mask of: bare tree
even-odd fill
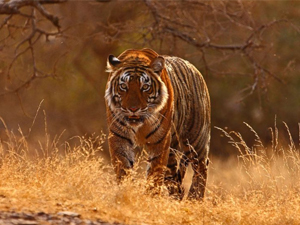
[[[270,21],[260,21],[255,18],[253,14],[255,3],[247,1],[196,1],[192,0],[178,1],[158,1],[144,0],[144,2],[137,4],[146,6],[140,13],[133,18],[120,22],[102,24],[102,28],[106,30],[106,34],[112,42],[117,40],[130,45],[143,46],[151,46],[164,52],[172,54],[186,54],[186,58],[197,58],[202,60],[196,63],[202,65],[202,71],[207,74],[220,75],[229,75],[246,76],[251,77],[253,81],[243,91],[243,97],[250,95],[255,91],[266,91],[270,78],[284,84],[284,80],[276,72],[271,70],[268,64],[268,59],[273,47],[272,42],[268,34],[273,32],[281,26],[287,26],[299,32],[299,28],[295,26],[292,22],[284,18],[274,19]],[[235,68],[228,68],[228,65],[235,65]]]
[[[30,54],[31,66],[31,74],[17,86],[12,88],[1,94],[1,95],[9,93],[17,93],[22,89],[30,84],[33,80],[43,78],[55,76],[55,65],[53,66],[53,70],[48,73],[40,69],[37,65],[37,60],[35,46],[39,40],[40,40],[44,37],[46,41],[53,37],[58,37],[63,35],[59,22],[59,18],[47,11],[44,5],[47,4],[56,4],[65,2],[68,0],[39,0],[35,1],[31,0],[11,0],[7,2],[0,1],[0,18],[3,18],[0,25],[0,31],[2,35],[0,37],[0,45],[2,50],[6,48],[13,48],[14,50],[13,56],[6,69],[6,76],[9,81],[11,78],[11,72],[17,61],[22,55]],[[47,21],[50,24],[46,24]]]
[[[159,1],[145,0],[131,2],[130,7],[126,7],[122,1],[108,3],[115,6],[112,10],[112,14],[107,21],[94,21],[98,25],[92,33],[99,34],[100,38],[108,43],[138,47],[152,47],[165,53],[185,55],[183,57],[200,59],[196,64],[202,66],[202,70],[205,74],[247,76],[252,78],[252,82],[243,91],[245,97],[257,90],[262,91],[266,90],[270,79],[284,83],[281,77],[271,69],[268,63],[269,54],[272,50],[272,42],[267,35],[282,26],[289,26],[299,32],[299,28],[286,19],[274,19],[270,21],[258,21],[253,14],[255,3],[247,1],[196,1],[192,0],[176,1]],[[4,93],[17,92],[38,78],[55,77],[57,60],[53,66],[52,71],[48,72],[44,71],[38,67],[35,51],[35,45],[43,38],[47,41],[53,38],[63,37],[64,32],[59,25],[60,19],[55,15],[47,10],[43,5],[50,4],[55,5],[69,1],[67,0],[12,0],[5,2],[0,0],[0,16],[3,20],[0,25],[0,48],[13,47],[14,51],[13,56],[6,69],[6,78],[11,79],[11,72],[17,61],[21,56],[30,53],[32,69],[31,74],[27,79],[11,88]],[[100,11],[103,5],[102,1],[95,1],[93,7],[98,7]],[[226,65],[232,65],[233,60],[237,69],[229,68]],[[117,7],[122,8],[122,12],[113,12]],[[181,49],[189,49],[184,51]]]

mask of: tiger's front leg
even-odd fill
[[[148,170],[148,179],[154,182],[154,187],[161,187],[164,183],[164,178],[167,167],[168,160],[170,149],[170,140],[171,142],[170,135],[171,131],[168,131],[164,138],[154,143],[151,143],[147,144],[147,150],[149,154],[149,158],[150,166]]]
[[[128,170],[132,169],[132,168],[134,164],[134,148],[133,144],[130,139],[111,133],[108,140],[111,159],[111,161],[115,171],[117,178],[118,182],[121,182],[124,177],[128,174]]]

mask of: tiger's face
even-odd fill
[[[110,74],[109,80],[107,84],[105,95],[106,102],[111,112],[112,119],[111,123],[115,121],[120,121],[130,127],[137,128],[141,126],[145,122],[155,122],[155,118],[157,114],[165,105],[168,98],[168,94],[166,86],[159,75],[164,67],[164,60],[162,57],[158,57],[151,62],[143,61],[138,61],[133,57],[123,60],[121,60],[111,55],[108,60],[108,70]]]

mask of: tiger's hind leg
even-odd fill
[[[174,149],[173,148],[170,152],[169,156],[168,165],[167,164],[168,169],[165,175],[165,183],[168,188],[169,192],[170,195],[177,199],[182,199],[184,195],[184,189],[182,185],[182,182],[186,172],[186,169],[188,165],[188,159],[183,155],[178,152]]]
[[[201,157],[194,156],[191,160],[191,165],[194,172],[193,178],[192,179],[192,183],[189,191],[188,198],[191,199],[195,199],[199,200],[203,199],[205,191],[207,178],[207,172],[208,168],[209,160],[207,156]]]

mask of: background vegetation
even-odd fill
[[[243,120],[253,126],[264,141],[270,140],[267,130],[273,123],[276,115],[278,121],[284,121],[289,125],[292,137],[297,138],[300,111],[299,102],[300,89],[299,65],[299,51],[297,51],[299,38],[299,1],[293,1],[177,1],[91,1],[44,0],[40,1],[8,1],[0,4],[0,80],[0,115],[12,130],[17,130],[19,126],[29,128],[40,103],[47,117],[49,135],[54,136],[63,132],[66,139],[76,135],[99,133],[106,130],[105,109],[103,96],[107,76],[105,69],[107,55],[112,54],[119,55],[124,49],[150,47],[162,54],[174,55],[187,59],[196,65],[205,77],[211,95],[212,107],[212,125],[235,130],[240,127]],[[225,139],[220,138],[220,132],[213,128],[212,155],[227,156],[235,151],[225,145]],[[45,119],[41,112],[35,122],[35,126],[41,128]],[[35,139],[41,132],[37,127],[31,137]],[[253,144],[253,137],[245,133],[246,140]],[[0,131],[5,128],[0,124]]]
[[[49,212],[72,210],[80,212],[84,217],[100,218],[106,221],[134,224],[141,223],[152,224],[155,217],[162,224],[186,223],[191,224],[228,223],[299,224],[299,154],[300,138],[299,125],[300,67],[299,63],[300,1],[195,1],[191,0],[173,1],[100,1],[42,0],[34,1],[0,0],[0,167],[0,209],[33,210],[42,209]],[[107,79],[105,71],[106,59],[109,54],[117,55],[129,48],[138,48],[150,47],[161,54],[174,55],[189,60],[201,71],[208,85],[212,103],[212,137],[210,158],[212,162],[209,172],[207,198],[203,203],[186,201],[176,202],[166,196],[154,198],[147,194],[145,181],[135,174],[136,183],[129,182],[117,187],[111,173],[105,136],[106,128],[104,90]]]

